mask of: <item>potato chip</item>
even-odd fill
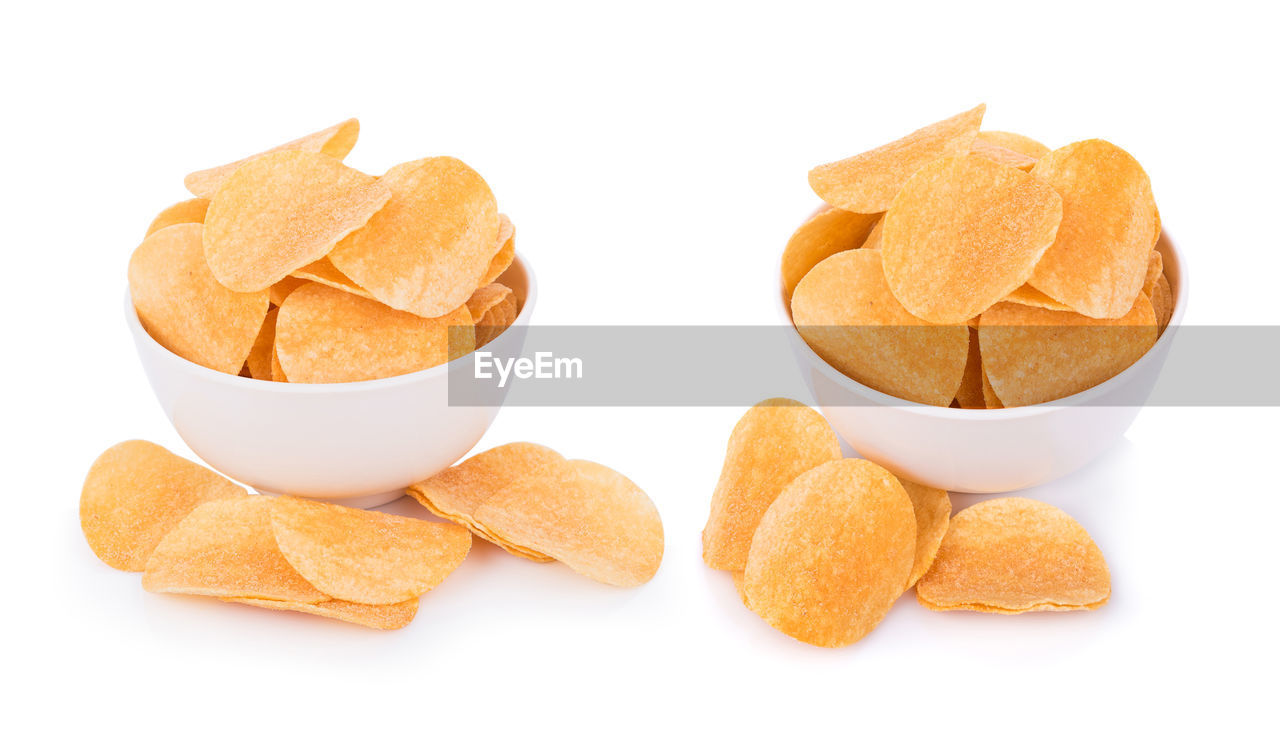
[[[982,139],[978,137],[971,146],[971,154],[977,155],[1004,165],[1014,167],[1020,170],[1027,171],[1033,167],[1037,158],[1022,153]]]
[[[1085,316],[1101,319],[1121,318],[1129,311],[1144,282],[1151,251],[1159,235],[1158,216],[1149,178],[1137,161],[1125,151],[1109,142],[1095,139],[1066,145],[1042,157],[1030,173],[1054,188],[1063,200],[1062,222],[1052,246],[1044,253],[1028,282],[1037,289]]]
[[[509,218],[504,214],[499,214],[500,224],[498,239],[503,244],[491,260],[485,273],[481,279],[480,287],[494,282],[509,268],[515,257],[514,238],[515,230]]]
[[[663,556],[664,540],[661,518],[649,497],[625,476],[601,465],[581,459],[555,463],[521,478],[490,496],[478,509],[474,518],[488,530],[507,542],[551,556],[577,572],[602,583],[624,587],[644,584],[657,572]]]
[[[293,276],[288,276],[270,287],[268,291],[269,293],[269,300],[272,305],[279,306],[290,293],[307,282],[306,279]]]
[[[887,210],[899,190],[918,170],[937,160],[967,152],[976,136],[985,110],[985,104],[921,129],[897,141],[840,161],[819,166],[809,171],[809,183],[818,196],[834,207],[861,213],[877,213]]]
[[[441,523],[290,497],[273,499],[270,517],[276,541],[289,564],[316,588],[333,598],[365,604],[394,604],[412,599],[431,590],[447,577],[467,556],[471,543],[471,532],[451,523]]]
[[[941,160],[924,167],[903,187],[885,218],[882,249],[885,279],[897,300],[912,314],[926,321],[941,324],[964,322],[986,310],[1025,283],[1045,250],[1053,243],[1062,214],[1062,201],[1050,186],[1022,171],[972,155]]]
[[[260,330],[269,305],[267,291],[242,293],[229,290],[215,279],[206,263],[202,246],[202,224],[189,223],[164,227],[150,236],[134,251],[129,263],[128,275],[131,297],[141,324],[159,344],[184,359],[215,370],[234,375],[239,373]]]
[[[331,127],[284,144],[241,160],[217,167],[188,174],[183,182],[192,194],[205,199],[211,199],[225,180],[242,165],[272,152],[287,150],[301,150],[321,153],[340,161],[345,158],[355,144],[359,131],[359,125],[357,119],[350,119]]]
[[[983,396],[982,375],[982,368],[979,341],[975,331],[972,327],[969,335],[968,354],[961,381],[955,397],[960,408],[985,408],[985,401]]]
[[[929,487],[900,478],[899,481],[910,499],[914,512],[916,524],[916,544],[913,564],[906,588],[911,588],[929,569],[936,557],[939,548],[947,531],[951,513],[951,502],[947,491]]]
[[[983,395],[985,407],[989,409],[1004,408],[1002,403],[992,387],[988,375],[984,366],[981,374]]]
[[[781,491],[796,477],[818,465],[841,458],[841,450],[835,434],[821,414],[801,403],[787,398],[775,398],[760,402],[747,411],[735,426],[729,440],[721,473],[712,500],[710,514],[702,534],[704,562],[714,569],[741,571],[745,566],[752,537],[762,516]]]
[[[161,229],[169,226],[184,223],[203,223],[209,203],[208,199],[198,198],[193,198],[173,204],[162,211],[152,220],[145,233],[144,238]]]
[[[1001,147],[1035,159],[1042,157],[1050,152],[1049,147],[1035,140],[1020,134],[1008,132],[983,130],[978,132],[975,142],[981,142]]]
[[[1162,271],[1153,290],[1152,302],[1153,306],[1153,313],[1156,319],[1159,334],[1163,334],[1172,317],[1175,301],[1170,283]]]
[[[150,554],[165,536],[193,510],[202,503],[247,496],[247,491],[212,471],[177,456],[157,445],[146,441],[132,440],[115,445],[98,457],[90,468],[81,493],[79,510],[82,530],[91,549],[107,566],[126,571],[142,571]]]
[[[983,501],[955,514],[932,566],[916,586],[918,602],[931,610],[966,610],[1011,614],[1033,611],[1063,611],[1077,609],[1095,609],[1105,604],[1110,595],[1110,574],[1101,551],[1081,525],[1059,508],[1027,498],[1010,497]]]
[[[880,214],[868,214],[854,213],[835,208],[827,208],[814,215],[797,229],[789,241],[783,254],[781,267],[784,295],[789,302],[796,285],[814,266],[834,253],[859,247],[880,218]]]
[[[799,333],[818,355],[847,376],[894,397],[945,407],[950,404],[960,387],[968,354],[969,329],[965,324],[937,326],[920,319],[903,308],[893,296],[885,280],[880,251],[860,249],[838,253],[818,264],[798,285],[792,300],[792,317]]]
[[[225,597],[222,601],[242,604],[279,611],[295,611],[338,620],[380,630],[389,630],[398,629],[408,625],[416,614],[418,607],[418,598],[394,604],[378,605],[371,605],[335,600],[330,600],[312,604],[298,602],[234,597]]]
[[[463,162],[451,157],[434,157],[395,166],[380,179],[394,192],[390,203],[369,220],[369,224],[338,244],[328,255],[338,269],[386,305],[425,317],[439,317],[463,305],[479,284],[504,242],[498,241],[500,221],[493,194],[481,176]]]
[[[324,154],[302,151],[271,152],[243,165],[227,178],[211,201],[205,222],[204,251],[215,277],[227,288],[246,292],[266,289],[302,267],[324,257],[347,235],[363,226],[391,197],[391,189],[375,178],[355,170]]]
[[[287,377],[283,370],[283,368],[279,361],[277,349],[275,348],[273,343],[271,354],[271,380],[277,382],[287,382]]]
[[[1163,255],[1158,251],[1152,249],[1148,262],[1148,268],[1143,282],[1142,292],[1149,297],[1152,297],[1159,279],[1163,274]]]
[[[289,381],[296,383],[344,383],[390,377],[418,371],[439,365],[474,349],[474,329],[465,305],[443,317],[423,318],[393,309],[383,304],[312,282],[294,291],[281,306],[276,328],[276,353]]]
[[[821,464],[793,480],[766,511],[752,541],[743,579],[747,605],[776,629],[803,642],[824,647],[841,647],[858,641],[879,623],[908,584],[916,553],[915,516],[911,501],[895,476],[867,460],[844,459]]]
[[[274,350],[275,329],[279,310],[274,309],[269,311],[263,323],[260,331],[246,360],[246,365],[252,378],[263,380],[273,380],[273,368],[272,361]]]
[[[195,509],[164,537],[147,561],[142,579],[144,589],[155,592],[288,601],[315,604],[330,598],[310,584],[292,567],[278,548],[271,521],[271,506],[278,498],[253,496],[205,503]]]
[[[1150,301],[1141,292],[1126,317],[1110,320],[1096,320],[1075,313],[1054,311],[1003,302],[982,314],[978,328],[983,366],[992,387],[1004,406],[1013,407],[1041,403],[1066,397],[1097,385],[1122,372],[1149,350],[1157,337],[1156,318]]]
[[[514,322],[517,314],[514,292],[503,284],[491,283],[476,290],[466,304],[475,325],[475,336],[477,349],[489,343]]]
[[[333,288],[369,299],[376,299],[368,291],[356,284],[334,266],[330,260],[326,257],[305,266],[294,272],[293,276],[303,280],[319,283]]]
[[[866,239],[860,248],[867,249],[878,249],[882,248],[884,216],[882,215],[870,231]]]
[[[1071,308],[1055,300],[1028,284],[1025,284],[1004,297],[1002,301],[1057,311],[1072,312]]]

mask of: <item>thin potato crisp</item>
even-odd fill
[[[948,529],[951,515],[951,502],[947,491],[918,484],[901,478],[900,483],[911,501],[916,521],[916,543],[914,561],[906,589],[912,587],[928,570],[934,561],[940,546]]]
[[[184,181],[187,188],[192,194],[204,199],[211,199],[225,180],[242,165],[272,152],[287,150],[300,150],[321,153],[340,161],[345,158],[355,144],[359,133],[359,122],[355,119],[350,119],[336,125],[235,162],[189,174]]]
[[[785,297],[789,301],[797,284],[815,265],[835,253],[856,248],[863,243],[870,231],[880,219],[879,214],[866,214],[854,213],[835,208],[827,208],[813,216],[795,231],[788,243],[782,257],[782,283]]]
[[[376,605],[361,604],[334,599],[312,604],[299,602],[236,597],[223,597],[222,601],[243,604],[278,611],[294,611],[338,620],[380,630],[388,630],[399,629],[409,624],[416,614],[419,603],[417,597],[396,604]]]
[[[162,211],[152,220],[145,233],[144,238],[161,229],[169,226],[184,223],[204,223],[209,201],[202,198],[193,198],[172,205]]]

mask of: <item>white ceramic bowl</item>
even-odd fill
[[[297,384],[268,382],[225,374],[194,364],[164,349],[143,329],[126,292],[125,315],[146,375],[165,413],[188,446],[215,469],[262,492],[297,495],[360,507],[373,507],[401,497],[406,487],[455,463],[478,442],[498,413],[499,406],[449,406],[448,401],[448,369],[472,367],[473,354],[424,371],[388,378],[347,384]],[[527,263],[519,255],[499,280],[515,291],[523,304],[514,326],[482,349],[504,358],[518,356],[536,300],[536,281]]]
[[[1164,270],[1176,298],[1170,325],[1150,350],[1129,368],[1098,386],[1062,399],[1037,405],[989,410],[955,409],[921,405],[884,394],[845,376],[820,358],[796,332],[785,297],[779,292],[783,315],[790,328],[792,349],[819,407],[838,434],[863,456],[908,479],[950,491],[980,493],[1012,491],[1045,483],[1080,469],[1116,443],[1128,429],[1152,391],[1187,306],[1188,283],[1184,260],[1167,234],[1162,234],[1157,246],[1163,257]]]

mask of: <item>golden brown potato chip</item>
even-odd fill
[[[187,175],[184,182],[187,188],[192,194],[205,199],[211,199],[225,179],[242,165],[272,152],[287,150],[301,150],[322,153],[339,161],[345,158],[355,144],[359,131],[359,125],[357,119],[350,119],[336,125],[238,161]]]
[[[142,579],[143,588],[152,592],[279,600],[314,604],[330,598],[304,579],[289,563],[278,548],[271,521],[271,505],[277,498],[252,496],[204,503],[195,509],[164,537],[147,561]]]
[[[173,204],[162,211],[152,220],[145,233],[144,238],[161,229],[169,226],[184,223],[203,223],[209,203],[208,199],[198,198],[193,198]]]
[[[276,353],[289,381],[296,383],[343,383],[384,378],[419,371],[439,365],[474,349],[474,329],[465,305],[443,317],[429,319],[392,309],[383,304],[312,282],[294,291],[281,306],[276,328]]]
[[[287,377],[283,370],[283,368],[279,361],[278,354],[273,342],[271,353],[271,380],[277,382],[287,382]]]
[[[348,167],[331,157],[315,152],[285,151],[269,153],[243,165],[228,177],[211,201],[205,222],[204,252],[215,277],[225,286],[238,292],[264,290],[293,272],[329,254],[340,240],[365,224],[391,197],[391,189],[379,180]]]
[[[1052,245],[1062,214],[1062,201],[1050,186],[1024,172],[977,156],[942,159],[923,168],[905,184],[885,217],[882,248],[885,277],[896,299],[916,317],[939,324],[964,322],[986,310],[1026,282],[1043,253]]]
[[[175,455],[156,444],[139,440],[131,440],[112,446],[96,459],[86,477],[80,499],[80,518],[82,530],[90,547],[103,562],[114,568],[127,571],[142,571],[150,554],[163,538],[196,507],[206,502],[247,496],[247,491],[212,471]]]
[[[1149,297],[1152,297],[1159,279],[1163,273],[1163,255],[1158,251],[1152,250],[1148,263],[1148,268],[1143,282],[1142,292]]]
[[[274,309],[269,311],[246,361],[246,365],[252,378],[263,380],[273,380],[272,371],[272,359],[274,350],[275,328],[279,310]]]
[[[272,501],[271,520],[277,544],[287,560],[307,581],[330,597],[351,602],[382,605],[407,601],[431,590],[447,577],[467,556],[471,543],[471,532],[451,523],[441,523],[290,497],[280,497]]]
[[[975,331],[972,327],[969,335],[968,354],[961,382],[955,397],[960,408],[985,408],[982,380],[982,369],[979,340]]]
[[[834,207],[861,213],[877,213],[887,210],[899,190],[917,171],[938,159],[962,154],[968,151],[977,134],[986,106],[980,105],[973,109],[921,129],[899,140],[846,159],[816,167],[809,172],[809,183],[818,196]]]
[[[823,647],[841,647],[858,641],[879,623],[908,584],[916,553],[915,516],[911,501],[895,476],[867,460],[843,459],[816,466],[791,482],[767,510],[754,535],[743,577],[748,606],[775,628],[801,641]]]
[[[938,611],[961,609],[1009,614],[1031,611],[1063,611],[1077,609],[1094,609],[1105,604],[1110,595],[1110,574],[1102,553],[1084,528],[1062,510],[1035,500],[1013,497],[984,501],[958,512],[953,519],[932,566],[917,585],[917,600],[927,608]]]
[[[509,267],[515,256],[515,230],[509,218],[504,214],[499,214],[500,224],[498,240],[502,242],[501,247],[491,260],[487,269],[480,282],[481,286],[492,283],[498,279]]]
[[[1158,327],[1158,332],[1162,335],[1171,320],[1175,303],[1171,286],[1163,271],[1157,279],[1152,298],[1153,311]]]
[[[1159,221],[1150,181],[1139,163],[1125,151],[1109,142],[1095,139],[1066,145],[1042,157],[1030,173],[1054,188],[1063,200],[1062,222],[1052,246],[1043,255],[1028,282],[1047,295],[1086,316],[1100,319],[1121,318],[1129,311],[1145,280],[1151,251],[1159,236]]]
[[[1007,149],[1035,159],[1042,157],[1050,152],[1049,147],[1033,139],[1017,133],[983,130],[978,132],[975,140]]]
[[[269,302],[274,305],[279,306],[290,293],[307,282],[306,279],[293,276],[289,276],[269,287]]]
[[[1003,408],[1003,405],[992,387],[984,366],[981,374],[984,403],[987,409]]]
[[[834,253],[859,247],[880,218],[880,214],[866,214],[854,213],[835,208],[828,208],[817,213],[797,229],[790,239],[783,253],[781,266],[784,295],[789,302],[796,285],[814,266]]]
[[[944,407],[950,404],[959,389],[967,359],[969,330],[963,322],[957,325],[932,325],[906,311],[893,296],[885,280],[880,251],[860,249],[837,253],[815,266],[797,287],[792,302],[792,317],[799,333],[815,352],[839,371],[870,387],[896,397]]]
[[[1150,301],[1141,292],[1126,317],[1110,320],[1096,320],[1072,312],[1059,312],[1003,302],[981,315],[978,331],[984,370],[1001,403],[1007,407],[1025,406],[1063,398],[1095,386],[1122,372],[1149,350],[1157,336],[1155,315]]]
[[[624,476],[604,466],[583,460],[556,462],[518,480],[490,496],[478,509],[474,518],[488,530],[505,541],[555,558],[579,573],[600,582],[617,586],[636,586],[647,582],[657,571],[663,556],[664,541],[662,522],[654,504],[642,490]]]
[[[215,279],[206,263],[202,246],[202,224],[190,223],[165,227],[148,237],[134,252],[129,263],[128,275],[131,297],[141,324],[159,344],[182,358],[206,367],[233,375],[239,373],[259,331],[269,306],[267,291],[242,293],[229,290]]]
[[[491,283],[476,290],[466,304],[475,325],[476,348],[482,347],[490,342],[514,322],[517,312],[514,292],[509,288],[499,283]]]
[[[394,604],[378,605],[371,605],[335,600],[330,600],[312,604],[298,602],[234,597],[225,597],[222,601],[242,604],[279,611],[295,611],[343,621],[381,630],[390,630],[402,628],[410,623],[416,614],[418,607],[418,598]]]
[[[294,277],[326,285],[333,288],[369,299],[376,299],[368,291],[356,284],[334,266],[330,260],[326,257],[303,267],[293,273]]]
[[[914,561],[906,588],[911,588],[928,570],[934,561],[949,525],[951,510],[951,502],[947,491],[929,487],[903,479],[899,479],[913,506],[916,524],[916,539]]]
[[[1003,302],[1007,302],[1058,311],[1071,312],[1071,308],[1055,300],[1028,284],[1025,284],[1004,297]]]
[[[870,231],[866,239],[860,248],[867,249],[881,249],[883,241],[883,232],[884,216],[882,215]]]
[[[815,466],[841,458],[841,450],[835,433],[820,414],[802,403],[787,398],[775,398],[760,402],[747,411],[735,426],[729,440],[721,473],[713,495],[709,517],[702,534],[704,562],[712,568],[740,572],[745,566],[752,538],[760,519],[779,493],[795,478]]]
[[[363,228],[341,242],[328,255],[338,269],[380,301],[392,307],[426,317],[439,317],[463,305],[485,276],[491,262],[504,243],[498,240],[500,221],[493,193],[480,175],[464,163],[451,157],[433,157],[399,165],[388,171],[380,180],[394,192],[391,201]]]
[[[1005,165],[1011,166],[1024,171],[1030,170],[1034,165],[1037,158],[1022,153],[982,139],[978,137],[972,144],[971,153]]]

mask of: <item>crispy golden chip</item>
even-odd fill
[[[955,398],[960,408],[973,408],[980,409],[986,407],[983,394],[982,375],[982,368],[979,341],[975,330],[970,328],[968,348],[968,353],[961,382]]]
[[[1163,271],[1157,279],[1152,298],[1153,311],[1158,327],[1158,332],[1162,335],[1171,320],[1175,303],[1171,286]]]
[[[964,322],[986,310],[1026,282],[1043,253],[1052,245],[1062,214],[1062,201],[1050,186],[1022,171],[972,155],[936,161],[920,170],[902,189],[885,217],[882,248],[885,277],[895,297],[912,314],[927,321],[942,324]]]
[[[792,300],[792,316],[798,332],[819,356],[846,375],[870,387],[896,397],[944,407],[950,404],[959,389],[967,359],[969,330],[963,322],[957,325],[933,325],[912,315],[895,300],[884,278],[880,251],[860,249],[838,253],[818,264],[798,285]]]
[[[1007,149],[1035,159],[1042,157],[1050,152],[1049,147],[1035,140],[1020,134],[1008,132],[983,130],[978,132],[975,140]]]
[[[500,224],[498,239],[502,243],[500,248],[491,260],[487,269],[480,282],[481,286],[492,283],[506,271],[514,260],[515,254],[515,230],[509,218],[504,214],[499,214]]]
[[[184,183],[189,191],[200,198],[211,199],[225,180],[242,165],[272,152],[287,150],[300,150],[321,153],[340,161],[345,158],[355,144],[359,131],[358,121],[353,118],[328,128],[232,163],[192,173],[186,176]]]
[[[141,324],[159,344],[182,358],[209,368],[234,375],[239,373],[259,331],[269,306],[267,291],[240,293],[229,290],[216,280],[206,264],[202,246],[202,224],[190,223],[165,227],[148,237],[134,252],[129,263],[128,275],[131,297]]]
[[[209,203],[208,199],[198,198],[193,198],[173,204],[162,211],[152,220],[145,233],[144,238],[161,229],[169,226],[184,223],[203,223]]]
[[[816,466],[791,482],[767,510],[754,535],[743,577],[747,605],[776,629],[801,641],[818,646],[839,647],[857,642],[879,623],[908,584],[916,553],[915,516],[911,501],[895,476],[867,460],[843,459]]]
[[[285,151],[269,153],[243,165],[227,178],[210,204],[205,223],[204,249],[211,271],[224,286],[237,291],[264,290],[297,270],[329,254],[340,240],[365,224],[391,197],[391,189],[375,178],[348,167],[331,157],[315,152]]]
[[[305,266],[294,272],[293,276],[302,279],[326,285],[333,288],[369,299],[376,299],[368,291],[356,284],[334,266],[330,260],[326,257]]]
[[[1110,595],[1110,575],[1103,554],[1082,526],[1059,508],[1035,500],[1013,497],[984,501],[958,512],[953,519],[932,566],[917,585],[917,600],[927,608],[938,611],[959,609],[1010,614],[1032,611],[1063,611],[1077,609],[1094,609],[1105,604]]]
[[[351,602],[382,605],[407,601],[431,590],[447,577],[467,556],[471,543],[470,531],[450,523],[439,523],[291,497],[273,499],[270,515],[276,541],[289,564],[318,589],[331,597]]]
[[[992,387],[1004,406],[1013,407],[1041,403],[1065,397],[1098,385],[1126,369],[1150,349],[1157,336],[1156,318],[1150,301],[1141,292],[1126,317],[1110,320],[1096,320],[1075,313],[1054,311],[1001,302],[983,314],[978,327],[983,366]]]
[[[797,229],[790,239],[783,253],[781,266],[784,295],[789,302],[796,285],[814,266],[831,255],[846,250],[858,248],[882,216],[878,214],[854,213],[835,208],[827,208],[814,215]]]
[[[252,496],[206,503],[194,510],[163,538],[147,561],[142,579],[143,588],[152,592],[279,600],[314,604],[330,598],[304,579],[289,563],[279,549],[272,529],[271,507],[276,498]]]
[[[499,283],[490,283],[476,290],[466,304],[475,325],[476,348],[482,347],[490,342],[514,322],[517,312],[514,292],[509,288]]]
[[[333,264],[349,278],[389,306],[425,317],[439,317],[461,306],[478,286],[504,242],[498,240],[500,221],[492,191],[479,174],[464,163],[451,157],[434,157],[395,166],[380,179],[394,192],[391,201],[361,229],[341,242],[328,255]]]
[[[740,572],[745,566],[753,534],[762,516],[784,487],[799,475],[820,464],[841,458],[841,450],[835,433],[820,414],[802,403],[787,398],[774,398],[760,402],[747,411],[735,426],[729,440],[721,473],[713,495],[709,517],[702,534],[704,562],[713,568]]]
[[[869,233],[866,239],[860,248],[867,249],[881,249],[883,241],[883,232],[884,216],[882,215],[877,221]]]
[[[439,365],[474,349],[474,329],[465,305],[443,317],[427,319],[393,309],[383,304],[312,282],[299,288],[280,306],[276,330],[276,353],[289,381],[296,383],[343,383],[384,378],[419,371]]]
[[[983,395],[985,407],[989,409],[1004,408],[1002,403],[992,387],[984,365],[981,375]]]
[[[512,290],[504,285],[496,283],[491,283],[476,290],[466,302],[467,308],[473,320],[478,323],[490,309],[505,301],[513,295]]]
[[[1151,251],[1159,235],[1159,220],[1149,178],[1137,161],[1125,151],[1109,142],[1095,139],[1066,145],[1041,158],[1030,173],[1055,188],[1063,202],[1062,222],[1053,245],[1043,255],[1028,282],[1052,298],[1091,318],[1121,318],[1129,311],[1145,280]]]
[[[1142,292],[1149,297],[1153,296],[1158,281],[1163,274],[1163,255],[1158,251],[1152,250],[1148,263],[1148,268],[1143,282]]]
[[[234,597],[224,597],[222,601],[242,604],[279,611],[295,611],[338,620],[380,630],[389,630],[398,629],[408,625],[416,614],[418,607],[418,598],[394,604],[378,605],[371,605],[335,600],[330,600],[312,604],[298,602]]]
[[[1030,170],[1034,165],[1037,158],[982,139],[980,136],[972,142],[971,153],[1005,165],[1011,166],[1024,171]]]
[[[474,518],[488,530],[505,541],[555,558],[579,573],[602,583],[626,587],[644,584],[656,573],[662,560],[664,544],[662,521],[653,503],[643,491],[624,476],[604,466],[582,459],[553,463],[518,480],[490,496],[477,510]]]
[[[986,106],[980,105],[973,109],[921,129],[899,140],[846,159],[816,167],[809,172],[809,183],[818,196],[834,207],[861,213],[877,213],[887,210],[899,190],[917,171],[938,159],[962,154],[968,151],[977,134]]]
[[[947,531],[951,513],[951,502],[947,491],[929,487],[903,479],[898,479],[912,503],[916,524],[916,539],[914,561],[906,588],[911,588],[929,569],[936,557],[939,548]]]
[[[271,380],[277,382],[287,382],[288,380],[282,366],[279,361],[278,354],[273,341],[273,346],[271,352]]]
[[[79,506],[82,531],[90,547],[103,562],[114,568],[127,571],[143,571],[149,556],[162,539],[196,507],[206,502],[247,496],[247,491],[212,471],[175,455],[156,444],[139,440],[131,440],[112,446],[95,460],[84,482]]]
[[[269,287],[269,302],[274,305],[279,306],[290,293],[307,282],[306,279],[293,276],[289,276]]]
[[[276,322],[279,310],[275,309],[268,312],[260,331],[246,360],[246,365],[252,378],[263,380],[272,380],[274,346]]]
[[[1055,300],[1027,283],[1020,287],[1004,297],[1001,301],[1058,311],[1071,312],[1071,308]]]

